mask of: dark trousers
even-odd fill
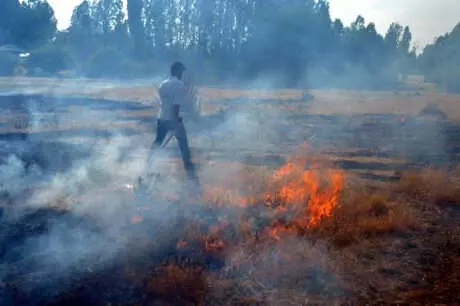
[[[165,139],[166,135],[170,132],[173,132],[176,139],[177,139],[180,150],[183,163],[186,172],[189,179],[197,180],[194,166],[191,160],[191,155],[188,143],[187,134],[183,122],[178,122],[170,120],[165,120],[157,119],[157,129],[156,136],[151,153],[152,155],[152,151],[160,147]]]

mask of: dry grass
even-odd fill
[[[314,100],[308,103],[308,111],[314,114],[343,114],[382,113],[418,115],[427,105],[434,105],[442,112],[448,115],[450,120],[460,120],[460,115],[458,104],[460,99],[459,95],[447,94],[423,89],[419,91],[397,92],[386,91],[330,90],[311,90]],[[92,80],[88,79],[82,80],[65,79],[31,78],[17,77],[19,78],[0,78],[0,88],[37,88],[49,93],[88,95],[100,98],[107,98],[137,102],[149,102],[156,99],[156,90],[154,85],[127,85],[113,84],[99,80]],[[221,104],[230,99],[267,99],[283,101],[301,100],[303,90],[281,89],[259,90],[226,89],[201,87],[198,91],[204,108],[210,104]],[[307,105],[294,104],[290,106],[281,106],[287,111],[291,112],[306,111]]]
[[[340,115],[349,114],[365,114],[370,113],[383,114],[419,115],[421,111],[429,105],[434,105],[451,120],[460,120],[460,114],[458,107],[459,95],[455,95],[435,92],[424,92],[420,94],[413,92],[404,92],[397,94],[387,91],[378,92],[374,91],[338,90],[312,90],[313,100],[308,103],[296,103],[277,105],[280,110],[287,113],[298,113],[307,111],[312,114]],[[198,92],[204,107],[210,104],[225,105],[232,104],[231,100],[236,99],[251,100],[277,100],[286,102],[293,101],[299,101],[302,97],[302,90],[248,90],[234,89],[200,88]],[[151,101],[155,93],[154,87],[127,87],[125,88],[103,90],[97,93],[97,97],[108,97],[133,101]]]
[[[453,170],[433,169],[427,168],[416,171],[408,171],[403,174],[400,182],[396,190],[420,201],[432,203],[439,205],[460,205],[460,175],[459,167]]]
[[[201,305],[205,297],[209,290],[207,281],[202,267],[190,267],[173,264],[169,264],[156,268],[153,272],[151,278],[147,283],[147,299],[159,300],[177,305]]]
[[[221,304],[254,305],[342,304],[346,303],[357,304],[425,303],[431,299],[441,302],[458,301],[459,275],[456,271],[459,266],[460,231],[453,222],[445,219],[443,210],[448,208],[440,198],[457,199],[458,186],[452,183],[459,178],[456,171],[447,172],[442,170],[425,169],[418,172],[404,173],[400,182],[374,185],[368,182],[350,180],[342,192],[339,204],[330,218],[325,218],[317,227],[302,231],[286,231],[275,240],[262,236],[253,236],[254,232],[247,229],[248,219],[236,228],[241,232],[246,231],[246,235],[224,235],[230,229],[224,225],[216,234],[223,239],[225,247],[220,255],[226,257],[226,264],[223,270],[201,274],[206,280],[209,287],[202,303],[208,305]],[[265,183],[269,176],[266,169],[258,173],[252,169],[241,169],[232,178],[234,186],[237,181],[244,182],[245,190],[262,190],[271,184]],[[194,274],[188,270],[193,275],[173,278],[179,283],[170,288],[169,294],[173,295],[173,287],[182,288]],[[186,238],[192,240],[203,234],[196,231]],[[453,186],[451,188],[440,191],[439,186]],[[201,281],[196,281],[196,285],[201,288]]]
[[[387,191],[371,191],[357,188],[353,190],[346,191],[340,206],[334,211],[332,218],[325,220],[319,229],[317,230],[320,236],[331,240],[334,246],[339,248],[347,246],[351,244],[380,237],[386,235],[405,232],[411,229],[416,223],[413,208],[406,203],[397,202],[390,199]]]
[[[373,185],[366,182],[349,184],[342,192],[340,204],[334,211],[332,217],[324,219],[318,227],[307,231],[299,241],[292,245],[288,243],[292,233],[285,236],[275,245],[261,244],[255,251],[245,245],[233,254],[240,252],[239,265],[243,262],[247,265],[245,271],[253,277],[250,284],[259,284],[263,289],[259,289],[258,294],[263,291],[269,305],[276,305],[275,301],[270,299],[273,288],[268,289],[265,283],[269,279],[268,275],[276,275],[278,292],[283,290],[281,283],[295,280],[297,287],[291,283],[291,288],[297,288],[293,298],[313,299],[316,295],[297,289],[306,287],[299,285],[303,278],[296,278],[294,271],[308,270],[310,264],[326,266],[329,272],[338,277],[344,291],[353,292],[351,297],[342,296],[339,300],[344,301],[348,300],[361,303],[378,302],[385,304],[423,301],[434,299],[441,302],[449,301],[458,301],[459,275],[453,267],[457,268],[460,261],[459,252],[460,242],[459,227],[444,219],[442,209],[446,208],[442,199],[458,200],[458,184],[454,184],[459,178],[456,171],[448,172],[441,170],[425,169],[418,172],[406,172],[398,183]],[[278,256],[274,262],[261,255],[268,248],[290,258],[284,263]],[[329,252],[310,245],[305,247],[309,240],[324,244]],[[326,304],[336,301],[334,297],[329,297]],[[263,268],[254,264],[266,261]],[[436,284],[434,288],[430,290],[430,281]],[[311,258],[312,250],[316,250],[316,256]],[[440,190],[440,186],[451,186]]]
[[[366,184],[346,190],[340,205],[331,219],[324,221],[318,231],[323,239],[329,239],[337,251],[335,260],[346,265],[342,275],[352,283],[355,301],[389,304],[400,303],[456,303],[460,301],[459,290],[459,274],[455,271],[459,268],[460,240],[458,223],[460,216],[454,211],[447,212],[446,199],[452,204],[459,205],[458,190],[458,172],[432,169],[421,170],[404,173],[400,182],[377,187]]]
[[[387,113],[392,114],[397,114],[418,115],[428,105],[436,105],[438,109],[444,113],[448,114],[448,118],[452,120],[460,120],[460,113],[458,107],[459,95],[454,95],[435,92],[423,92],[418,95],[413,92],[409,92],[393,93],[389,91],[376,92],[368,91],[331,90],[313,90],[312,93],[315,98],[309,109],[311,113],[320,114],[357,114],[368,113],[383,114]]]

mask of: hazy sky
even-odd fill
[[[367,22],[374,21],[379,32],[383,34],[391,22],[396,21],[404,25],[410,25],[414,38],[414,42],[422,46],[433,41],[434,37],[438,36],[452,30],[455,25],[460,21],[460,0],[329,0],[330,4],[332,17],[342,19],[347,25],[355,19],[359,13],[365,18]],[[68,27],[70,20],[73,8],[83,0],[47,0],[53,6],[58,22],[59,29],[64,29]]]

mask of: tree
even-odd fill
[[[460,92],[460,22],[451,32],[437,38],[434,43],[425,47],[422,54],[418,57],[418,65],[421,71],[425,76],[427,80],[433,82],[443,89],[454,92]]]
[[[14,31],[17,44],[22,47],[28,49],[39,47],[44,44],[51,42],[55,35],[57,30],[57,21],[54,15],[54,11],[47,1],[43,0],[29,0],[21,4],[22,8],[20,16],[19,23]]]
[[[118,28],[122,26],[125,17],[123,11],[123,0],[102,0],[94,3],[94,17],[96,24],[97,30],[105,36],[109,36],[109,34],[113,32]]]
[[[403,28],[400,24],[396,23],[392,23],[389,27],[385,36],[385,41],[388,51],[393,53],[397,51],[400,46],[402,34],[403,32]]]
[[[166,63],[180,58],[201,71],[203,77],[212,76],[223,79],[230,78],[244,80],[255,78],[262,74],[290,86],[302,84],[306,75],[320,71],[326,72],[324,79],[351,73],[362,75],[361,79],[369,79],[370,75],[378,81],[381,75],[396,76],[397,69],[406,69],[405,59],[410,57],[411,32],[409,28],[393,23],[384,37],[378,33],[373,22],[367,23],[363,16],[358,16],[352,24],[345,26],[340,19],[331,20],[328,0],[127,0],[127,21],[123,13],[121,0],[93,0],[83,2],[75,11],[68,34],[57,34],[58,43],[68,44],[79,61],[104,58],[104,52],[109,52],[106,59],[120,57],[142,63],[156,61],[154,67],[164,67]],[[111,61],[105,60],[107,67],[113,68]],[[360,79],[352,76],[349,81]]]
[[[7,44],[14,44],[25,49],[32,49],[50,42],[54,37],[56,33],[56,26],[57,22],[54,16],[54,12],[50,5],[44,0],[30,0],[20,2],[16,0],[2,0],[0,3],[0,43]]]
[[[400,49],[406,56],[409,55],[411,46],[412,38],[412,34],[409,27],[407,25],[404,29],[399,46]]]
[[[142,58],[146,52],[145,47],[145,35],[143,21],[142,17],[143,1],[141,0],[127,0],[128,19],[129,29],[130,34],[133,40],[135,54],[138,58]]]
[[[13,30],[13,26],[15,18],[18,14],[20,7],[19,0],[2,0],[0,3],[0,45],[5,44],[9,44],[14,43],[14,37],[11,35]]]
[[[71,19],[71,25],[69,29],[68,38],[69,46],[78,62],[82,63],[86,61],[97,48],[98,41],[96,37],[97,34],[96,29],[96,23],[93,18],[91,10],[91,6],[88,1],[84,1],[74,9]]]

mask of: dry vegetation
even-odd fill
[[[427,84],[408,82],[414,87],[414,91],[398,91],[332,90],[310,90],[314,99],[309,107],[309,112],[315,114],[343,114],[370,113],[385,113],[414,115],[419,114],[426,106],[435,105],[452,120],[460,120],[460,113],[458,109],[459,96],[436,91]],[[0,89],[35,89],[44,93],[90,96],[100,98],[113,99],[137,102],[151,102],[156,93],[155,86],[150,85],[151,81],[145,80],[139,85],[125,85],[118,83],[113,83],[90,79],[61,79],[16,77],[18,78],[0,78]],[[252,89],[227,89],[200,87],[198,91],[204,105],[227,104],[236,99],[292,101],[302,99],[305,92],[301,90],[289,89],[262,89],[258,90]]]
[[[453,183],[460,177],[454,172],[427,169],[417,172],[405,173],[400,182],[388,184],[374,184],[349,178],[330,217],[326,217],[316,226],[304,228],[300,224],[295,229],[286,222],[283,229],[271,214],[268,220],[248,221],[250,217],[265,219],[267,215],[261,216],[261,209],[245,211],[234,224],[217,222],[206,230],[193,230],[194,221],[179,235],[184,237],[179,247],[194,245],[195,251],[200,250],[200,258],[211,256],[224,259],[224,266],[218,269],[211,269],[205,264],[193,264],[187,261],[174,260],[153,268],[153,273],[147,279],[147,301],[164,300],[165,304],[202,305],[232,304],[237,305],[290,305],[313,304],[378,304],[411,303],[430,304],[439,303],[450,304],[460,302],[460,280],[458,272],[460,262],[459,209],[460,199],[459,195],[460,185]],[[243,171],[240,176],[250,175],[250,179],[240,178],[247,183],[251,181],[253,186],[248,189],[260,190],[269,185],[264,179],[254,180],[256,174]],[[219,207],[208,207],[215,213],[225,216],[225,205]],[[437,184],[441,184],[449,188],[438,189]],[[267,177],[265,170],[258,178]],[[276,235],[272,235],[274,227],[278,230]],[[256,201],[251,205],[261,204]]]
[[[336,90],[310,90],[314,99],[311,103],[303,105],[289,105],[283,106],[294,113],[300,111],[306,111],[307,107],[310,114],[327,114],[336,115],[369,113],[382,114],[418,115],[427,105],[435,105],[452,120],[460,120],[460,115],[458,108],[459,96],[431,91],[409,91],[405,92]],[[256,99],[267,100],[292,101],[302,99],[303,92],[299,90],[251,90],[217,89],[204,87],[199,89],[199,94],[205,105],[224,104],[231,104],[234,99],[252,100]],[[102,90],[94,94],[98,97],[125,99],[131,101],[151,101],[151,97],[155,94],[155,88],[148,86],[143,87],[131,87]]]
[[[460,178],[456,170],[449,171],[427,169],[403,174],[401,180],[395,183],[373,183],[345,174],[345,182],[330,214],[314,224],[302,223],[306,210],[299,210],[295,198],[283,197],[282,188],[289,186],[291,177],[297,182],[297,171],[290,171],[276,191],[272,173],[266,169],[252,169],[241,169],[229,182],[234,184],[220,190],[207,184],[208,200],[195,217],[187,217],[165,225],[165,238],[174,249],[169,255],[159,258],[146,256],[136,270],[126,268],[138,264],[136,257],[124,268],[123,281],[138,287],[142,295],[134,299],[133,305],[276,305],[411,304],[457,304],[460,300],[460,230],[458,224],[460,217],[460,185],[455,183]],[[322,187],[303,204],[304,208],[313,205],[328,206],[323,202],[310,201],[313,197],[327,194],[329,184],[326,178]],[[236,191],[236,181],[240,181],[240,196],[220,196]],[[143,244],[152,245],[165,243],[146,237]],[[148,226],[150,217],[146,213],[138,222]],[[112,296],[102,301],[116,304],[116,297]],[[317,164],[315,169],[322,173],[330,171]],[[65,295],[64,301],[70,303],[75,295]],[[280,196],[275,200],[267,196],[267,192]]]

